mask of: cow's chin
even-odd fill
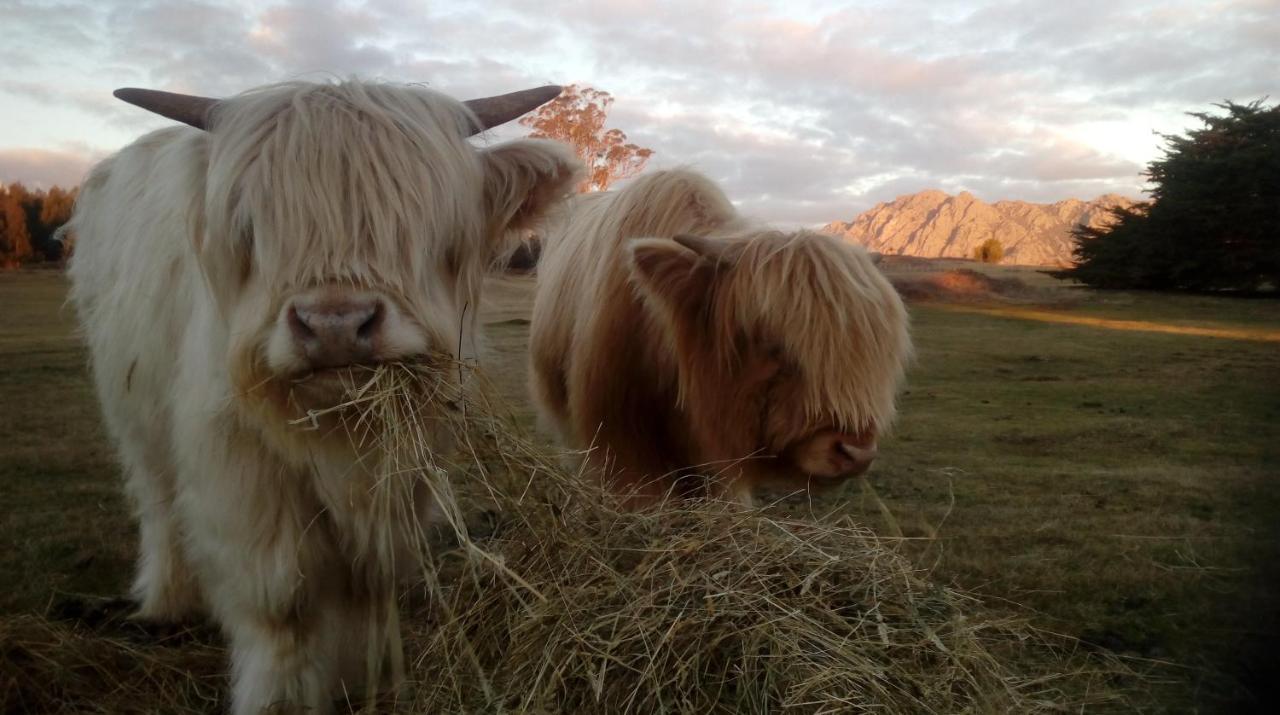
[[[859,469],[838,471],[832,470],[808,470],[801,468],[797,468],[795,473],[810,486],[820,488],[837,486],[852,478],[865,475],[868,471],[867,466]]]
[[[759,483],[771,489],[787,491],[798,489],[819,492],[838,487],[854,477],[865,474],[867,470],[857,471],[837,470],[799,463],[784,458],[772,463],[759,478]]]
[[[792,474],[799,478],[818,485],[837,485],[849,479],[866,474],[870,468],[869,464],[863,465],[834,464],[830,460],[820,457],[809,460],[802,460],[790,461],[788,465]]]
[[[851,441],[850,437],[832,429],[818,431],[811,436],[792,445],[782,452],[779,466],[791,472],[792,480],[803,480],[810,486],[819,487],[839,484],[851,478],[866,474],[874,458],[874,444],[870,449],[870,456],[857,452],[850,454],[841,447],[842,442]],[[856,441],[865,442],[867,438],[859,436]]]

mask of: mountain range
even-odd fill
[[[997,238],[1004,250],[1003,263],[1031,265],[1071,265],[1073,244],[1071,228],[1081,224],[1097,226],[1110,220],[1110,207],[1132,205],[1134,200],[1108,193],[1090,201],[1070,199],[1048,204],[1004,200],[989,204],[964,191],[954,196],[939,190],[926,190],[877,205],[849,222],[837,221],[827,224],[823,230],[884,254],[933,258],[940,257],[972,258],[976,247],[991,237]]]

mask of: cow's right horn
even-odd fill
[[[480,125],[475,132],[492,128],[516,118],[554,99],[561,94],[562,88],[554,84],[490,97],[468,100],[464,103],[476,117]]]
[[[218,103],[217,99],[191,95],[186,95],[162,91],[136,88],[122,88],[114,91],[113,95],[119,99],[170,119],[178,121],[203,130],[208,128],[208,114]]]

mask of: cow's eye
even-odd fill
[[[795,363],[783,348],[777,347],[770,351],[769,358],[770,362],[776,365],[775,374],[784,377],[788,377],[799,373]]]
[[[254,263],[253,259],[255,238],[251,228],[245,228],[240,233],[240,240],[235,252],[240,280],[246,282],[252,272]]]
[[[460,257],[456,248],[451,246],[445,250],[443,258],[444,267],[447,275],[451,275],[455,274],[460,270],[461,262]]]

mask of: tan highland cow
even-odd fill
[[[409,507],[390,516],[370,497],[377,468],[340,431],[300,428],[298,419],[344,400],[343,376],[350,367],[471,352],[482,275],[508,241],[578,181],[579,162],[562,144],[525,140],[477,149],[466,138],[556,97],[555,86],[463,103],[423,87],[353,81],[266,86],[222,100],[135,89],[118,91],[120,98],[186,124],[150,133],[97,165],[83,184],[71,225],[78,241],[70,264],[71,292],[88,346],[105,424],[118,449],[141,536],[134,592],[142,618],[173,621],[206,611],[220,623],[230,647],[233,712],[329,712],[333,698],[359,690],[381,654],[373,635],[394,613],[394,576],[409,573],[412,554],[379,534],[411,534],[436,510],[429,493],[415,486]]]
[[[899,297],[864,249],[812,231],[777,231],[740,217],[722,192],[709,179],[686,170],[651,173],[621,191],[582,196],[569,203],[545,236],[531,331],[531,389],[543,423],[572,448],[586,450],[587,471],[600,478],[635,508],[673,497],[725,498],[750,503],[756,486],[771,483],[788,489],[827,485],[866,471],[876,454],[877,439],[894,419],[896,393],[911,351],[907,314]]]

